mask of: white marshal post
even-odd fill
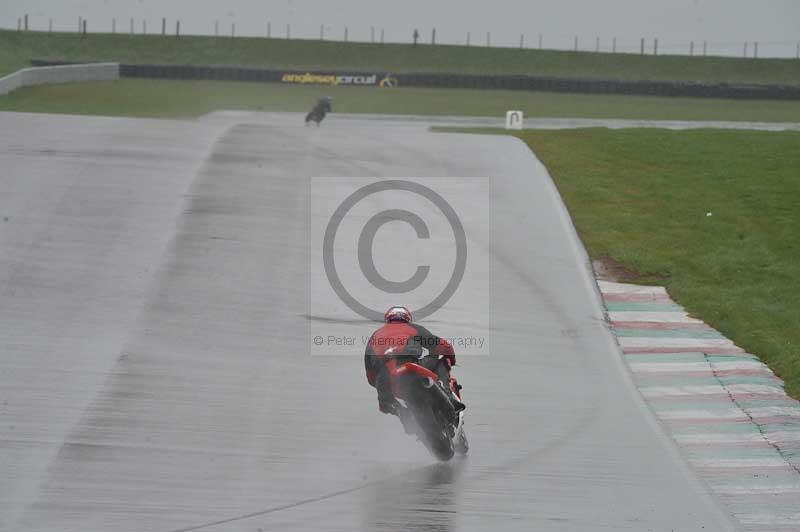
[[[523,112],[516,110],[511,110],[506,112],[506,119],[505,128],[508,129],[521,130],[523,127]]]

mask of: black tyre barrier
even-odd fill
[[[789,100],[800,99],[800,86],[774,85],[750,85],[714,84],[668,81],[608,80],[601,79],[561,78],[519,75],[501,76],[437,73],[399,73],[348,71],[313,71],[282,69],[266,69],[226,66],[120,64],[120,77],[131,78],[267,82],[284,82],[284,76],[319,76],[344,78],[341,84],[377,86],[381,80],[390,77],[396,80],[398,87],[490,89],[577,93],[742,99]],[[75,64],[74,62],[31,59],[31,66],[47,66]],[[371,79],[374,75],[374,83],[352,82],[353,76]]]

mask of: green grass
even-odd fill
[[[29,33],[1,30],[0,35],[0,75],[28,66],[31,58],[82,61],[105,60],[123,62],[185,64],[218,64],[306,69],[355,69],[400,72],[443,72],[485,74],[525,74],[546,76],[618,79],[703,81],[707,82],[800,84],[800,61],[789,59],[759,59],[671,56],[643,56],[632,54],[611,54],[437,45],[373,44],[254,38],[170,37],[117,34],[90,34],[84,38],[75,33]]]
[[[665,285],[673,298],[742,347],[763,359],[786,383],[787,393],[800,398],[800,193],[800,132],[764,132],[711,130],[673,131],[649,129],[615,130],[585,129],[566,131],[526,131],[518,134],[546,165],[553,176],[592,259],[611,257],[638,274],[637,282]]]
[[[502,117],[509,108],[521,109],[530,117],[566,117],[698,120],[788,121],[800,122],[800,101],[765,101],[665,98],[641,96],[591,95],[510,91],[487,91],[463,89],[383,89],[367,87],[318,87],[260,83],[123,79],[119,81],[40,86],[22,89],[0,97],[0,110],[38,112],[154,117],[194,117],[219,109],[305,111],[320,95],[329,94],[334,97],[334,111],[339,112],[417,114],[446,114]]]

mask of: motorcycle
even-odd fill
[[[312,109],[307,114],[305,118],[305,123],[307,127],[311,121],[315,122],[318,127],[328,112],[332,112],[332,98],[328,96],[325,97],[320,98]]]
[[[434,372],[417,363],[415,359],[406,360],[400,359],[392,359],[387,362],[393,394],[400,404],[398,414],[408,435],[416,435],[435,457],[442,461],[449,461],[455,454],[464,455],[468,452],[469,447],[464,428],[464,410],[456,411],[445,390],[445,386]],[[450,392],[461,400],[460,391],[461,387],[455,379],[451,377],[449,382]]]

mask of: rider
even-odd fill
[[[317,103],[314,106],[307,114],[305,120],[306,124],[313,120],[319,124],[325,117],[327,113],[332,112],[332,96],[325,96],[318,99]]]
[[[373,333],[367,345],[365,353],[365,369],[368,383],[377,389],[379,408],[381,412],[389,414],[398,414],[398,403],[391,390],[389,374],[385,364],[392,357],[410,356],[418,359],[416,362],[437,374],[445,389],[456,411],[464,410],[465,406],[454,393],[450,393],[450,369],[455,363],[455,355],[452,345],[444,339],[436,336],[422,326],[412,323],[412,314],[406,307],[394,306],[388,309],[384,316],[385,325]],[[428,356],[422,356],[422,349],[428,350]],[[456,384],[457,390],[461,387]]]
[[[315,106],[315,107],[321,111],[324,117],[325,113],[332,112],[332,96],[325,96],[320,98]]]

